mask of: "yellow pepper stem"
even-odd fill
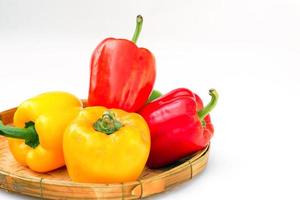
[[[102,132],[108,135],[109,135],[120,129],[122,126],[121,122],[116,119],[115,114],[111,111],[105,111],[100,119],[99,119],[95,122],[93,126],[96,131]]]
[[[37,133],[33,122],[28,122],[25,124],[25,128],[20,128],[9,126],[5,126],[0,119],[0,135],[2,135],[6,137],[21,139],[23,139],[25,140],[25,144],[33,148],[37,147],[39,144],[39,138]]]

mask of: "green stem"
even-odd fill
[[[204,119],[214,108],[216,106],[218,99],[219,96],[218,95],[217,91],[214,89],[210,89],[209,92],[210,97],[211,95],[211,100],[202,110],[198,111],[198,115],[200,119],[201,122],[205,124]]]
[[[140,34],[141,30],[142,30],[143,20],[142,16],[140,15],[138,15],[136,19],[136,28],[134,34],[132,38],[132,42],[136,43]]]
[[[122,126],[121,122],[120,122],[116,119],[115,114],[111,111],[105,111],[100,119],[99,119],[95,122],[93,126],[96,131],[102,132],[108,135],[109,135],[120,129]]]
[[[161,92],[157,90],[153,90],[149,98],[148,97],[147,103],[149,103],[158,98],[163,95],[162,94]]]
[[[23,139],[25,140],[25,144],[33,148],[37,147],[39,144],[39,138],[37,133],[33,122],[28,122],[25,124],[25,128],[20,128],[9,126],[5,126],[0,120],[0,135],[2,135],[6,137],[21,139]]]

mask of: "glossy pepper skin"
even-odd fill
[[[141,16],[138,16],[137,21],[137,26],[135,34],[133,38],[133,42],[125,39],[120,39],[108,38],[104,40],[97,46],[92,55],[90,67],[90,83],[88,101],[88,106],[104,106],[110,108],[118,108],[130,112],[135,112],[143,106],[147,100],[153,88],[156,75],[155,59],[152,53],[148,50],[144,48],[138,48],[135,43],[141,30],[142,20]]]
[[[0,134],[9,137],[15,137],[13,138],[8,138],[9,146],[14,158],[23,165],[27,166],[32,170],[38,172],[47,172],[61,167],[65,165],[62,148],[62,144],[63,134],[67,126],[76,116],[79,112],[82,106],[81,101],[71,94],[64,92],[48,92],[29,99],[20,104],[14,115],[14,127],[0,125]]]
[[[198,96],[189,90],[184,88],[179,88],[168,93],[148,104],[139,112],[147,122],[149,126],[151,134],[151,150],[147,164],[151,168],[157,168],[165,166],[174,162],[186,156],[196,152],[206,147],[209,143],[214,131],[210,118],[207,114],[215,104],[216,100],[209,107],[210,109],[203,110],[203,102]],[[213,92],[217,95],[216,90],[210,90]],[[202,120],[198,117],[202,115]],[[204,115],[200,113],[204,111]]]
[[[108,109],[104,107],[88,107],[81,111],[78,116],[69,126],[65,131],[63,143],[64,154],[69,175],[73,181],[79,182],[100,183],[119,183],[127,181],[133,181],[137,179],[142,172],[147,161],[150,150],[150,134],[148,126],[144,119],[139,114],[133,113],[128,113],[122,110],[116,109]]]

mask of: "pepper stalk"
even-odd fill
[[[209,92],[210,97],[211,95],[211,99],[210,101],[202,110],[198,111],[198,115],[201,122],[204,127],[205,125],[205,123],[204,118],[213,110],[216,105],[217,104],[219,95],[218,94],[216,90],[214,89],[210,89]]]
[[[134,34],[132,38],[132,42],[135,43],[137,42],[139,36],[142,29],[143,21],[143,17],[140,15],[138,15],[136,19],[136,26]]]
[[[102,132],[108,135],[109,135],[115,132],[121,128],[122,126],[121,122],[117,120],[115,114],[111,111],[105,111],[102,116],[101,118],[100,118],[94,123],[93,128],[97,131]]]
[[[25,144],[31,147],[31,148],[35,148],[40,144],[39,139],[39,137],[35,129],[35,127],[34,122],[26,122],[24,128],[20,128],[9,126],[4,125],[2,121],[0,119],[0,135],[7,137],[20,139],[24,139],[25,140]]]

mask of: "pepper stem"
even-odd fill
[[[25,128],[20,128],[9,126],[5,126],[0,120],[0,135],[2,135],[6,137],[21,139],[23,139],[25,140],[25,144],[33,148],[36,148],[39,144],[39,138],[37,133],[33,122],[29,122],[25,123]]]
[[[209,92],[210,97],[211,95],[211,100],[202,110],[198,111],[198,115],[202,124],[205,124],[204,119],[214,108],[216,106],[218,99],[219,96],[218,95],[217,91],[214,89],[210,89]]]
[[[153,90],[150,96],[147,101],[147,103],[149,103],[153,101],[163,95],[162,94],[161,92],[157,90]]]
[[[104,133],[108,135],[109,135],[120,129],[122,126],[121,122],[120,122],[116,119],[115,114],[111,111],[105,111],[102,116],[102,117],[97,120],[94,124],[93,126],[96,131],[99,131]]]
[[[134,34],[132,38],[132,42],[136,43],[140,34],[140,33],[142,29],[143,21],[143,17],[140,15],[138,15],[136,19],[136,26]]]

